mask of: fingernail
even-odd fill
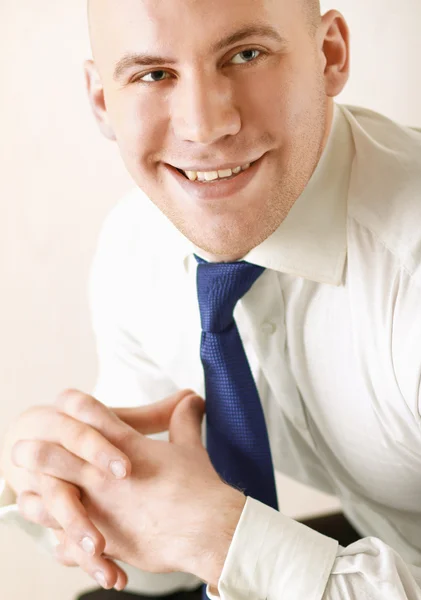
[[[112,461],[110,465],[110,468],[112,472],[116,478],[121,479],[125,477],[127,472],[126,473],[126,469],[124,465],[121,461]]]
[[[100,571],[98,571],[94,573],[94,577],[97,582],[101,587],[105,588],[107,587],[107,583],[104,574]]]
[[[95,546],[93,540],[89,537],[84,537],[81,544],[84,551],[90,555],[94,555],[95,553]]]

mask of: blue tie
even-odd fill
[[[264,268],[243,261],[232,263],[208,263],[195,255],[198,264],[197,275],[197,288],[202,327],[201,356],[205,379],[207,450],[214,468],[227,483],[242,490],[246,494],[274,508],[278,508],[273,465],[264,415],[258,393],[233,315],[237,303],[263,272]],[[203,597],[207,598],[204,587]]]

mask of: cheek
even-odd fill
[[[244,125],[253,124],[255,131],[259,132],[260,136],[266,136],[268,144],[274,143],[276,147],[283,146],[301,128],[303,121],[307,121],[309,112],[314,104],[314,95],[309,88],[313,86],[312,81],[300,66],[285,62],[281,68],[261,75],[255,78],[250,86],[249,82],[237,91],[241,104],[241,109]]]
[[[165,115],[166,111],[162,101],[156,95],[148,94],[131,94],[130,97],[120,100],[113,110],[113,125],[122,157],[130,171],[149,168],[158,160],[164,144],[167,127]]]

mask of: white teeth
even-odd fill
[[[202,172],[198,171],[185,171],[186,176],[190,181],[209,182],[214,181],[218,179],[223,179],[231,177],[238,174],[243,171],[249,168],[252,165],[249,163],[243,166],[239,166],[233,169],[227,169],[215,171]]]
[[[234,172],[230,169],[225,169],[227,170],[220,170],[219,169],[218,174],[220,178],[224,178],[231,177],[233,173]]]

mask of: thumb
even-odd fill
[[[178,445],[188,447],[203,447],[201,432],[201,426],[205,410],[205,401],[199,396],[194,394],[185,397],[176,407],[171,419],[169,433],[169,441]]]
[[[143,435],[165,432],[169,430],[170,422],[173,413],[178,404],[185,398],[196,394],[191,390],[182,390],[168,397],[161,401],[153,403],[149,405],[131,408],[111,408],[112,412],[120,419]]]

